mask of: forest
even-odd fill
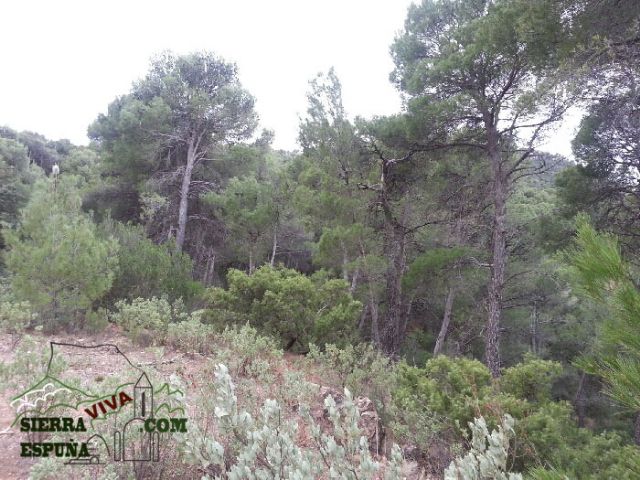
[[[635,0],[423,0],[411,6],[389,50],[395,66],[389,77],[404,105],[395,115],[363,118],[344,110],[339,71],[320,72],[310,80],[295,152],[273,148],[274,132],[260,128],[253,95],[242,86],[242,73],[232,61],[205,50],[182,55],[167,50],[152,57],[148,71],[88,126],[88,146],[0,126],[0,327],[4,344],[0,367],[4,401],[31,383],[52,338],[124,342],[185,382],[189,429],[159,462],[135,462],[82,471],[53,458],[32,461],[13,478],[404,479],[640,479],[640,4]],[[540,144],[564,122],[571,110],[582,115],[572,143],[573,159],[539,150]],[[172,360],[177,355],[202,365],[194,380]],[[363,423],[365,403],[375,425]]]

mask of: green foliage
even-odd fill
[[[282,351],[277,342],[272,338],[261,335],[256,329],[248,325],[242,326],[228,326],[218,337],[219,359],[229,365],[233,374],[257,378],[264,377],[270,369],[270,364],[275,363],[277,359],[282,358]]]
[[[29,195],[29,189],[38,176],[37,166],[31,168],[27,150],[24,145],[13,139],[7,138],[0,138],[0,254],[5,247],[5,240],[2,230],[16,225],[19,218],[19,211],[27,202]],[[0,256],[0,275],[4,274],[4,261]]]
[[[421,282],[425,276],[428,278],[439,273],[444,268],[452,265],[469,253],[468,249],[461,247],[453,247],[451,248],[439,248],[433,249],[417,257],[410,266],[407,272],[403,277],[403,283],[406,288],[413,288]]]
[[[19,209],[25,204],[28,197],[28,189],[30,185],[35,179],[36,173],[29,168],[29,160],[27,150],[24,146],[15,140],[0,138],[0,222],[15,223],[18,217]]]
[[[577,427],[572,417],[572,406],[563,402],[558,403],[548,402],[521,420],[522,425],[518,427],[520,441],[528,439],[530,443],[528,447],[526,442],[521,442],[525,448],[535,448],[535,457],[543,460],[545,465],[552,466],[570,478],[589,479],[612,478],[631,479],[636,478],[640,472],[640,454],[635,446],[627,445],[617,434],[607,433],[596,435],[586,429]],[[532,465],[531,461],[522,464],[522,459],[516,459],[517,465]]]
[[[56,357],[49,367],[48,361],[50,356],[50,346],[46,343],[42,341],[42,337],[37,337],[29,335],[23,335],[14,347],[14,356],[12,361],[0,361],[0,390],[10,389],[18,391],[23,391],[31,385],[33,385],[34,378],[38,379],[43,378],[47,372],[51,373],[53,376],[65,370],[66,366],[64,359],[60,357]]]
[[[199,313],[194,312],[188,320],[180,321],[174,323],[170,323],[167,328],[166,344],[176,349],[192,352],[197,352],[205,354],[211,353],[216,348],[213,342],[213,338],[215,334],[214,328],[210,325],[206,325],[201,322]]]
[[[6,237],[10,250],[6,258],[7,266],[13,274],[12,281],[13,291],[18,299],[29,301],[42,320],[47,321],[50,328],[59,328],[61,324],[71,324],[80,312],[88,310],[93,302],[101,298],[111,287],[117,260],[118,243],[113,239],[101,239],[91,218],[80,211],[80,200],[74,177],[65,177],[53,182],[39,182],[22,216],[20,226]]]
[[[582,216],[578,221],[576,247],[568,252],[568,259],[575,270],[579,284],[585,294],[595,301],[606,306],[611,314],[610,318],[603,324],[599,339],[601,346],[593,359],[585,360],[582,365],[592,373],[599,375],[607,382],[609,394],[622,404],[636,411],[640,409],[640,337],[640,292],[637,288],[629,266],[623,261],[616,239],[609,235],[597,233]]]
[[[528,472],[527,479],[532,480],[571,480],[569,477],[561,473],[554,469],[550,470],[542,468],[534,468]]]
[[[523,362],[505,370],[496,385],[492,385],[490,373],[486,367],[478,361],[465,359],[451,359],[441,356],[428,361],[424,368],[416,368],[401,364],[398,369],[398,380],[399,386],[394,395],[395,402],[402,410],[407,418],[419,411],[432,413],[422,416],[431,421],[430,425],[442,431],[448,426],[450,430],[470,422],[470,417],[483,417],[489,425],[499,426],[503,414],[508,414],[518,421],[515,430],[513,467],[517,470],[523,471],[541,462],[569,473],[571,478],[617,478],[612,474],[624,463],[623,456],[640,457],[639,453],[627,449],[619,436],[612,434],[595,435],[587,429],[577,427],[573,418],[573,408],[565,402],[556,402],[551,399],[551,385],[561,372],[560,364],[527,356]],[[633,478],[627,472],[620,478]]]
[[[251,272],[255,265],[263,261],[271,250],[270,240],[273,236],[278,222],[279,212],[277,203],[275,186],[269,182],[260,182],[255,178],[232,178],[223,193],[209,193],[204,199],[221,209],[222,217],[233,241],[233,247],[237,250],[236,254],[243,252],[249,252],[248,264]]]
[[[116,303],[117,311],[112,314],[112,319],[127,332],[134,341],[147,344],[164,342],[168,327],[170,322],[184,321],[188,319],[188,315],[184,310],[183,303],[179,300],[171,304],[166,297],[157,298],[153,297],[149,299],[137,298],[129,302],[122,300]]]
[[[389,420],[387,411],[390,407],[391,393],[396,387],[396,379],[393,365],[389,359],[371,344],[361,343],[354,345],[350,344],[341,348],[332,344],[326,344],[323,351],[314,345],[310,346],[308,358],[325,371],[327,377],[337,377],[340,386],[367,397],[374,402],[376,409],[384,420]]]
[[[560,363],[539,359],[529,353],[524,357],[523,362],[512,367],[505,369],[500,379],[500,384],[502,392],[527,401],[540,403],[551,400],[551,391],[553,383],[558,379],[562,372],[562,367]]]
[[[112,286],[108,294],[108,299],[111,303],[118,299],[126,299],[158,297],[166,295],[170,301],[180,298],[187,300],[197,295],[201,289],[201,285],[193,281],[191,276],[192,262],[187,253],[175,252],[175,246],[171,243],[157,245],[147,237],[142,226],[121,223],[108,220],[103,223],[104,235],[114,237],[118,242],[120,246],[118,253],[118,267],[115,274]]]
[[[616,238],[610,235],[597,233],[594,228],[590,226],[585,216],[579,216],[578,221],[576,248],[570,254],[570,260],[580,276],[581,286],[585,289],[586,293],[600,300],[610,291],[616,287],[615,283],[622,282],[629,280],[627,268],[622,259],[620,250]]]
[[[31,305],[27,302],[18,302],[4,301],[0,303],[0,331],[11,333],[20,333],[30,325],[35,316],[32,312]]]
[[[209,290],[206,296],[209,308],[207,314],[209,321],[222,323],[230,321],[242,324],[247,322],[261,331],[279,338],[284,348],[306,351],[310,342],[322,345],[328,343],[345,344],[355,337],[355,325],[361,309],[361,304],[353,299],[348,292],[346,283],[342,280],[308,277],[291,269],[263,266],[250,275],[238,270],[230,270],[227,275],[228,289],[214,288]]]
[[[462,358],[454,359],[444,356],[439,356],[433,359],[428,360],[424,368],[411,367],[405,364],[400,364],[398,370],[399,380],[399,387],[394,395],[398,403],[411,410],[422,408],[428,409],[440,415],[446,416],[455,424],[465,425],[476,416],[480,416],[480,407],[482,400],[489,396],[491,391],[491,376],[487,368],[479,361]]]
[[[511,416],[505,415],[502,419],[501,425],[490,434],[485,421],[481,416],[468,424],[472,432],[471,449],[464,457],[454,460],[445,472],[444,480],[522,480],[522,474],[506,473],[510,440],[515,434],[513,427],[515,422]]]
[[[87,313],[85,317],[85,328],[91,333],[97,334],[101,332],[107,328],[109,324],[109,317],[107,309],[102,309],[98,308],[100,309],[93,310]]]

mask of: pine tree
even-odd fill
[[[14,291],[19,298],[29,301],[37,309],[41,311],[40,317],[52,321],[55,328],[60,321],[68,323],[91,307],[92,302],[107,292],[111,285],[117,260],[118,243],[112,239],[100,239],[92,219],[81,211],[81,199],[77,189],[75,176],[61,179],[38,182],[30,200],[23,212],[20,225],[6,236],[8,245],[7,268],[13,273],[12,282]]]

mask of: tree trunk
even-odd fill
[[[190,189],[192,173],[195,164],[196,152],[196,145],[195,138],[192,136],[188,144],[187,161],[183,175],[180,193],[180,199],[178,217],[178,229],[176,237],[176,248],[178,252],[182,251],[185,238],[187,221],[188,219],[188,198]]]
[[[493,215],[492,256],[491,271],[488,296],[488,316],[485,328],[485,351],[486,363],[494,378],[500,377],[500,327],[503,305],[503,292],[507,259],[506,240],[506,204],[508,185],[508,180],[502,168],[502,157],[498,140],[498,134],[491,117],[484,122],[487,127],[488,143],[488,149],[492,178],[492,193],[494,209]]]
[[[342,264],[342,273],[343,279],[347,282],[349,282],[349,275],[347,266],[349,261],[346,248],[344,244],[345,243],[341,241],[342,255],[343,253]]]
[[[443,319],[437,340],[434,348],[433,355],[434,357],[440,354],[442,351],[450,323],[452,311],[454,296],[455,298],[455,291],[454,287],[450,287],[446,298]]]
[[[389,355],[397,355],[404,338],[404,320],[406,312],[406,304],[402,289],[402,278],[406,265],[406,237],[401,225],[387,224],[385,255],[389,262],[386,274],[386,316],[380,334],[380,344],[384,352]]]
[[[277,249],[277,229],[274,227],[273,239],[272,250],[270,261],[270,267],[274,267],[275,260]]]
[[[531,341],[532,353],[537,356],[538,352],[538,321],[537,302],[534,300],[531,318]]]
[[[584,392],[586,380],[586,373],[583,372],[581,375],[578,386],[575,398],[575,405],[577,417],[577,421],[578,427],[583,428],[585,425],[585,418],[586,416]]]
[[[379,315],[378,304],[373,291],[373,288],[370,283],[369,288],[369,307],[371,318],[371,337],[373,341],[376,345],[380,345],[381,341],[380,337],[379,324]]]
[[[250,248],[249,253],[249,274],[251,275],[254,271],[255,267],[254,262],[253,252],[253,248]]]
[[[360,273],[359,269],[356,269],[353,274],[351,281],[351,285],[350,286],[349,291],[352,295],[354,294],[358,284],[358,281]]]
[[[209,256],[207,260],[207,263],[203,280],[203,284],[206,286],[210,285],[212,280],[215,266],[215,255],[211,249],[209,251]]]

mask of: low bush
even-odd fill
[[[633,449],[627,450],[619,436],[612,434],[595,435],[590,431],[576,426],[571,405],[565,402],[555,402],[551,397],[551,385],[561,372],[560,364],[527,356],[522,363],[504,370],[501,378],[494,382],[488,369],[478,361],[461,358],[454,359],[440,356],[426,362],[422,369],[401,364],[397,370],[399,387],[394,395],[394,402],[403,412],[430,412],[445,423],[441,426],[454,435],[464,425],[472,424],[474,416],[483,418],[489,428],[498,428],[502,423],[504,415],[509,415],[516,420],[511,468],[522,472],[539,465],[551,466],[574,478],[638,478],[630,473],[615,476],[612,472],[624,464],[623,457],[640,459],[640,453]],[[457,441],[465,441],[459,435]]]
[[[260,331],[278,338],[282,349],[306,353],[311,342],[322,346],[327,343],[346,345],[356,338],[356,323],[362,307],[361,303],[353,299],[348,290],[348,285],[343,280],[327,279],[322,276],[309,277],[291,269],[263,266],[250,275],[238,270],[230,270],[227,275],[228,289],[212,288],[204,295],[208,306],[206,321],[213,324],[224,325],[230,323],[243,324],[248,323]]]
[[[201,320],[201,311],[192,312],[190,319],[174,323],[170,323],[167,327],[166,344],[171,347],[185,351],[196,352],[207,354],[212,352],[214,348],[214,341],[215,331],[212,326],[203,324]]]
[[[393,390],[396,386],[392,363],[388,358],[370,344],[361,343],[354,345],[348,345],[343,348],[328,343],[323,350],[311,344],[307,358],[313,362],[327,374],[328,378],[335,376],[333,380],[338,382],[342,388],[347,388],[359,395],[367,396],[373,401],[379,413],[384,416]]]
[[[490,433],[484,418],[480,417],[469,423],[469,427],[472,433],[470,443],[472,448],[462,457],[454,460],[445,471],[444,480],[522,480],[522,475],[518,473],[506,473],[510,441],[515,435],[513,417],[505,415],[497,429]]]
[[[214,409],[216,439],[192,426],[187,434],[180,436],[180,445],[186,459],[199,467],[204,474],[203,479],[239,480],[249,478],[272,480],[280,479],[335,478],[354,480],[365,478],[374,478],[383,472],[383,466],[372,458],[367,442],[358,425],[358,412],[349,391],[345,389],[345,398],[339,409],[330,395],[324,403],[333,428],[333,435],[323,433],[308,414],[302,414],[310,424],[313,448],[304,448],[297,445],[299,424],[295,418],[287,419],[276,401],[267,399],[256,418],[238,406],[235,388],[228,370],[224,365],[218,365],[215,372],[214,388],[216,400]],[[384,480],[394,480],[403,478],[401,474],[402,456],[398,447],[394,447],[390,461],[384,467]]]
[[[26,329],[37,316],[32,313],[30,302],[3,301],[5,302],[0,302],[0,331],[11,333],[19,333]]]
[[[165,296],[160,298],[153,297],[149,299],[137,298],[129,302],[122,300],[116,303],[117,311],[112,314],[112,319],[125,330],[133,341],[144,345],[155,344],[162,344],[165,340],[169,323],[187,320],[189,316],[185,311],[181,300],[177,300],[171,305]]]
[[[248,325],[242,326],[229,326],[217,337],[217,358],[228,365],[234,375],[270,380],[267,376],[269,370],[279,362],[283,353],[276,340],[259,334],[257,330]]]

